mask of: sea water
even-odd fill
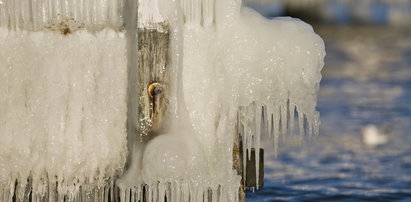
[[[265,185],[260,191],[247,194],[247,201],[303,200],[326,201],[334,200],[351,201],[379,200],[386,201],[408,201],[411,197],[411,177],[410,173],[411,165],[411,140],[410,136],[411,110],[411,44],[409,28],[377,27],[370,26],[358,27],[316,26],[316,29],[325,40],[327,52],[319,96],[319,110],[321,114],[322,124],[320,128],[320,136],[311,139],[307,138],[301,143],[298,137],[285,139],[285,144],[281,144],[277,153],[267,147],[265,151],[266,158]],[[377,145],[370,144],[363,140],[363,132],[370,126],[377,128],[379,134],[384,136],[387,142]]]

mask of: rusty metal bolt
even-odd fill
[[[163,88],[161,85],[162,84],[157,83],[153,83],[149,85],[148,90],[149,97],[153,99],[156,96],[162,93],[164,89]]]

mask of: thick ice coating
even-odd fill
[[[4,28],[26,30],[40,31],[46,28],[58,29],[67,24],[70,28],[73,24],[75,26],[71,28],[86,28],[92,31],[100,30],[109,27],[117,30],[121,29],[123,21],[122,15],[124,0],[2,0],[0,4],[0,26]]]
[[[244,154],[254,148],[258,150],[263,135],[272,137],[275,147],[281,134],[293,134],[296,127],[302,135],[318,133],[319,115],[315,107],[325,52],[322,39],[314,33],[312,27],[297,19],[287,18],[266,19],[250,9],[243,8],[241,0],[142,0],[138,1],[128,0],[59,1],[33,0],[29,5],[22,1],[5,0],[0,6],[0,194],[0,200],[9,201],[16,191],[19,200],[27,197],[26,183],[31,184],[36,199],[62,200],[71,199],[75,201],[106,200],[114,196],[125,202],[142,200],[151,201],[176,201],[238,201],[241,177],[234,168],[233,149],[240,141]],[[154,22],[169,27],[170,33],[169,61],[170,83],[168,94],[170,127],[162,131],[147,142],[140,142],[134,137],[130,137],[133,131],[126,131],[126,123],[137,124],[139,118],[133,103],[139,103],[135,78],[138,72],[137,27],[155,29]],[[122,170],[126,163],[128,134],[130,161],[124,174]],[[120,174],[119,190],[109,187]],[[16,180],[18,188],[14,187]]]
[[[177,66],[172,77],[177,80],[178,87],[175,100],[184,103],[183,113],[179,113],[180,118],[184,123],[175,123],[173,126],[182,130],[170,130],[168,134],[163,134],[140,151],[143,161],[139,160],[143,173],[128,173],[127,178],[138,178],[149,186],[144,189],[153,194],[149,200],[161,200],[162,195],[189,200],[189,196],[197,196],[200,192],[201,200],[191,197],[191,201],[213,200],[213,197],[224,198],[229,201],[236,201],[238,195],[239,179],[233,167],[233,142],[237,134],[241,135],[243,152],[260,147],[260,135],[272,137],[276,146],[280,134],[294,133],[294,128],[299,128],[301,135],[318,133],[319,115],[316,109],[316,101],[325,52],[322,39],[314,33],[312,27],[297,19],[285,18],[265,19],[254,11],[241,7],[241,1],[181,0],[168,8],[175,8],[177,13],[181,11],[180,20],[173,21],[174,17],[161,14],[174,12],[166,11],[167,6],[160,7],[155,19],[163,19],[170,22],[171,29],[182,35],[173,35],[171,59],[173,63],[182,53],[183,63]],[[143,197],[141,193],[142,187],[137,184],[134,189],[124,188],[124,201],[128,201],[127,196]],[[196,190],[188,190],[183,187],[196,184]],[[188,139],[195,139],[194,143],[184,146]],[[202,155],[202,161],[192,161]],[[164,1],[158,1],[157,5],[163,5]],[[196,153],[191,149],[194,145]],[[164,162],[170,162],[164,167]],[[176,168],[182,171],[175,172]]]
[[[0,78],[0,197],[0,201],[11,201],[16,180],[18,184],[18,195],[22,200],[28,178],[33,188],[33,197],[41,197],[54,189],[48,185],[57,185],[59,195],[51,201],[77,192],[80,185],[103,186],[117,173],[121,171],[125,162],[126,150],[126,132],[125,128],[126,112],[126,89],[127,79],[125,39],[124,34],[109,30],[100,31],[94,35],[86,31],[80,31],[68,36],[53,32],[18,32],[0,28]]]
[[[184,30],[184,63],[183,78],[185,99],[192,123],[197,135],[205,145],[211,159],[213,155],[212,145],[216,145],[216,137],[235,134],[234,126],[238,124],[238,129],[243,138],[243,148],[259,148],[260,134],[274,135],[275,145],[280,134],[285,134],[294,127],[295,110],[297,110],[301,127],[301,135],[306,131],[311,134],[318,134],[319,115],[315,108],[319,82],[321,78],[320,71],[323,65],[324,51],[323,41],[315,34],[310,26],[299,20],[288,18],[277,18],[273,20],[267,20],[250,10],[243,8],[242,12],[236,17],[228,17],[221,19],[216,19],[217,26],[186,26]],[[237,114],[232,112],[239,110],[240,115],[237,121]],[[219,125],[221,120],[225,121],[223,126]],[[217,130],[217,126],[225,129],[221,131]],[[261,120],[264,112],[266,120]],[[241,111],[244,107],[249,109]]]

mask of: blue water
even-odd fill
[[[294,17],[300,18],[306,21],[325,22],[335,24],[365,24],[384,25],[393,24],[405,26],[411,26],[411,0],[384,1],[342,0],[312,0],[308,1],[290,0],[268,0],[264,1],[258,0],[244,0],[242,5],[255,9],[263,15],[269,18],[278,16],[289,15],[296,15]]]
[[[265,186],[255,193],[247,192],[247,201],[329,201],[333,200],[348,201],[411,201],[411,34],[410,30],[393,29],[388,27],[315,27],[316,31],[325,39],[327,51],[326,66],[322,72],[323,78],[319,94],[318,109],[321,114],[322,123],[319,137],[305,137],[301,142],[299,136],[293,136],[286,138],[284,143],[280,144],[277,154],[271,149],[265,149]],[[367,145],[362,139],[362,130],[367,124],[372,124],[379,128],[379,131],[387,136],[389,142],[375,147]]]

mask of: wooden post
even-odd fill
[[[242,138],[240,133],[238,130],[238,124],[240,124],[239,119],[239,113],[237,113],[237,118],[236,133],[234,134],[233,141],[233,168],[237,171],[237,175],[241,176],[241,180],[239,190],[239,197],[238,195],[239,202],[245,202],[244,182],[243,163],[243,158],[242,145],[241,138]]]
[[[170,79],[169,62],[169,28],[168,24],[164,22],[158,23],[154,23],[144,22],[144,24],[138,26],[138,68],[139,98],[140,141],[144,142],[150,139],[161,129],[168,103],[167,99]]]
[[[169,59],[170,29],[167,22],[138,22],[138,35],[137,39],[138,43],[138,77],[137,75],[139,99],[138,108],[140,142],[146,142],[153,138],[157,134],[161,131],[164,124],[168,102],[168,93],[170,81]],[[245,186],[252,186],[253,182],[248,181],[245,177],[244,169],[242,138],[238,130],[233,139],[233,167],[242,178],[239,190],[238,202],[245,202]],[[253,157],[249,162],[247,157],[247,175],[251,178],[255,177],[255,163]],[[259,183],[263,183],[263,175],[260,175]],[[249,169],[253,164],[254,169]],[[262,165],[259,170],[263,170]],[[145,12],[140,10],[137,12]],[[260,162],[262,160],[260,155]],[[254,185],[256,183],[254,178]],[[254,152],[256,155],[258,152]]]
[[[244,182],[243,173],[242,154],[242,152],[239,144],[234,144],[233,153],[233,168],[238,172],[236,173],[242,177],[241,180],[239,190],[239,197],[238,195],[239,202],[245,202]]]
[[[241,177],[241,183],[238,197],[240,202],[245,202],[245,188],[260,188],[264,186],[264,150],[260,148],[258,152],[253,147],[249,153],[248,149],[243,145],[243,135],[245,135],[241,133],[241,119],[243,118],[241,115],[244,110],[248,107],[240,106],[237,113],[237,118],[236,133],[233,138],[233,167]],[[258,185],[257,182],[257,178],[256,174],[257,164],[259,164],[259,168]],[[256,155],[259,155],[259,162],[256,162]],[[246,172],[243,171],[246,166]]]

